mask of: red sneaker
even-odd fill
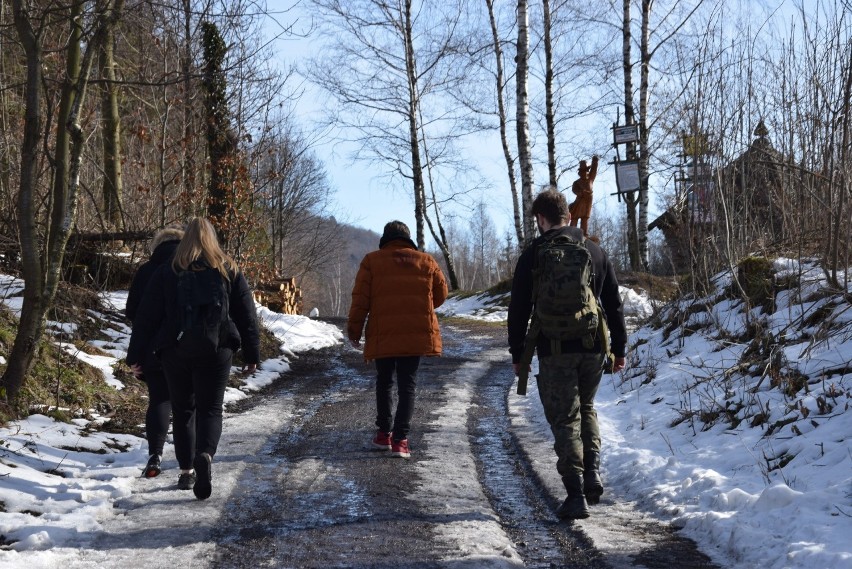
[[[372,441],[373,446],[382,450],[391,450],[392,444],[392,438],[391,433],[386,433],[379,430],[376,435]]]
[[[408,442],[408,438],[398,441],[393,440],[391,450],[391,456],[406,458],[410,458],[410,451]]]

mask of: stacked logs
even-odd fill
[[[283,278],[258,284],[255,289],[254,293],[255,301],[276,312],[296,315],[301,314],[302,308],[302,293],[300,288],[296,284],[296,279],[293,277],[289,278]]]

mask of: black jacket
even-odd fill
[[[162,242],[156,247],[148,261],[141,265],[134,276],[128,295],[125,310],[125,315],[132,323],[135,319],[148,284],[155,271],[162,265],[170,262],[180,241],[176,239]],[[162,368],[158,358],[157,359],[151,351],[142,363],[143,371],[147,374],[161,372]]]
[[[157,268],[151,277],[134,320],[132,333],[126,361],[130,365],[144,361],[147,354],[159,352],[164,349],[176,345],[180,328],[177,298],[178,277],[169,263],[164,263]],[[229,300],[230,332],[229,336],[231,348],[235,350],[242,348],[244,364],[256,364],[260,362],[259,345],[259,333],[256,316],[256,308],[250,288],[242,273],[238,273],[231,278]]]
[[[581,239],[583,235],[581,228],[567,226],[550,230],[537,238],[525,249],[518,260],[514,274],[508,316],[509,351],[512,355],[513,363],[519,363],[524,349],[524,342],[533,308],[532,298],[533,284],[532,270],[535,260],[537,247],[547,239],[559,234],[565,234],[575,239]],[[592,287],[604,311],[611,338],[611,349],[615,357],[624,357],[626,353],[627,333],[614,267],[603,250],[595,243],[587,239],[585,243],[591,255],[594,273]],[[563,353],[593,353],[602,351],[598,341],[592,349],[583,348],[581,340],[562,341],[561,349]],[[540,338],[536,346],[539,357],[551,355],[550,341]]]
[[[179,240],[163,241],[156,247],[148,261],[141,265],[134,277],[130,287],[126,304],[125,313],[126,317],[132,322],[135,318],[144,293],[147,285],[151,277],[158,267],[166,262],[170,261],[180,241]]]

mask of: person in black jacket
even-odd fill
[[[143,476],[149,478],[159,475],[161,471],[161,460],[171,418],[171,407],[167,382],[161,364],[152,352],[148,352],[142,361],[143,374],[141,378],[146,384],[148,392],[148,404],[145,420],[145,428],[149,454],[149,459],[143,470]],[[150,259],[140,266],[133,279],[126,302],[125,315],[132,323],[136,318],[141,301],[147,285],[156,269],[161,265],[170,261],[184,233],[183,225],[165,227],[156,234],[150,243],[151,255]]]
[[[133,326],[127,361],[135,375],[142,373],[141,363],[148,352],[153,351],[160,357],[168,384],[173,414],[173,429],[175,452],[181,471],[177,486],[182,489],[192,488],[196,497],[203,500],[209,497],[212,491],[211,461],[216,452],[222,429],[223,404],[226,385],[230,374],[233,352],[242,347],[245,373],[253,373],[259,362],[259,337],[254,300],[246,280],[234,261],[219,246],[213,225],[206,218],[195,218],[190,222],[171,263],[159,267],[152,276]],[[214,356],[187,357],[177,353],[178,339],[181,332],[178,304],[178,275],[183,271],[217,270],[227,283],[229,311],[227,338],[220,344]]]
[[[600,437],[594,400],[603,372],[604,354],[600,338],[590,347],[585,347],[582,339],[561,341],[557,355],[549,340],[540,335],[536,344],[539,361],[538,388],[545,415],[554,435],[557,467],[569,495],[557,511],[559,518],[582,519],[589,516],[586,494],[598,500],[603,490],[599,475]],[[581,242],[584,237],[581,228],[567,226],[571,218],[567,201],[562,193],[552,188],[540,193],[533,202],[531,214],[535,217],[540,235],[521,253],[515,269],[508,313],[508,339],[515,375],[519,373],[529,321],[532,313],[533,271],[537,247],[561,233]],[[611,349],[614,359],[612,371],[621,371],[625,365],[627,334],[615,271],[605,252],[594,242],[585,239],[585,245],[591,256],[594,273],[592,287],[603,309],[610,333]]]

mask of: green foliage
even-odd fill
[[[228,113],[226,91],[227,84],[223,68],[225,57],[227,53],[227,47],[216,25],[210,22],[203,22],[201,25],[204,60],[204,74],[203,83],[207,96],[207,104],[208,110],[211,114],[211,120],[215,121],[217,127],[227,120]]]

